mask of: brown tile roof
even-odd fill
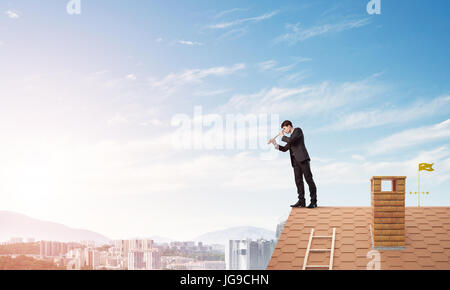
[[[364,270],[372,258],[365,255],[373,249],[370,230],[371,216],[371,207],[319,207],[314,209],[300,208],[293,208],[290,214],[266,270],[273,270],[290,269],[301,270],[311,230],[313,227],[316,235],[331,235],[333,226],[336,228],[336,236],[333,269],[360,269]],[[379,250],[381,257],[381,269],[450,269],[450,207],[406,207],[406,214],[405,218],[406,232],[405,250]],[[329,263],[329,253],[312,252],[309,257],[308,265],[325,265]],[[331,240],[327,239],[314,239],[312,248],[330,248]]]

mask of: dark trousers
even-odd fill
[[[317,189],[313,179],[313,176],[310,167],[310,160],[306,160],[302,162],[295,162],[294,168],[295,182],[297,187],[298,193],[298,197],[300,201],[305,201],[305,191],[304,187],[303,176],[304,176],[309,188],[311,202],[316,203],[317,201],[317,194],[316,196]]]

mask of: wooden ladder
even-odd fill
[[[332,271],[333,264],[333,260],[335,244],[336,228],[333,228],[333,232],[331,236],[314,236],[314,228],[312,228],[311,231],[308,244],[307,247],[305,257],[304,256],[303,270],[305,270],[308,268],[327,268]],[[330,258],[329,265],[307,265],[308,260],[310,252],[330,252]],[[322,238],[326,239],[331,238],[332,240],[330,249],[311,249],[312,242],[313,238]]]

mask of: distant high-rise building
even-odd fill
[[[71,259],[70,259],[67,264],[66,267],[67,270],[80,270],[81,268],[81,262],[80,257],[75,257]]]
[[[55,257],[64,256],[69,250],[69,246],[65,243],[60,242],[56,241],[45,241],[41,240],[40,243],[40,255],[43,257]]]
[[[120,254],[123,258],[127,258],[128,257],[128,253],[130,248],[129,246],[130,242],[129,240],[115,240],[114,242],[114,246],[115,248]]]
[[[81,241],[81,244],[89,248],[94,248],[95,246],[95,241],[89,240],[85,241]]]
[[[195,241],[186,241],[188,242],[184,242],[183,245],[187,248],[191,248],[195,247]]]
[[[92,249],[88,248],[84,248],[84,265],[83,263],[82,267],[92,267]]]
[[[144,251],[140,250],[130,250],[128,254],[128,270],[143,270],[145,269],[144,256]]]
[[[144,255],[143,257],[146,271],[147,270],[152,270],[161,269],[161,255],[159,249],[155,248],[151,249],[144,251]]]
[[[129,242],[129,250],[148,250],[152,248],[153,248],[153,240],[149,239],[130,239]]]
[[[276,245],[276,240],[269,240],[271,241],[265,240],[260,240],[259,243],[259,251],[260,251],[259,255],[260,259],[258,267],[262,266],[262,269],[266,269]]]
[[[154,241],[150,239],[146,239],[142,240],[142,250],[147,251],[152,249],[153,247]]]
[[[226,270],[264,270],[267,266],[274,248],[275,243],[273,240],[269,241],[262,239],[255,241],[249,239],[245,240],[230,240],[226,246],[225,250],[225,254]]]
[[[91,253],[92,251],[92,257],[91,255],[92,261],[90,262],[92,269],[96,269],[100,264],[100,252],[96,250],[92,250]]]
[[[11,237],[10,240],[10,242],[8,243],[12,244],[23,243],[23,238],[21,237]]]
[[[278,240],[281,235],[282,232],[285,224],[286,222],[286,220],[283,221],[277,224],[276,231],[276,239]]]
[[[108,256],[110,255],[106,256],[106,265],[108,266],[115,267],[119,267],[121,263],[121,258],[117,256]]]
[[[45,241],[40,241],[40,256],[42,257],[46,256],[46,248]]]
[[[153,248],[154,242],[153,240],[149,239],[132,239],[128,240],[115,240],[114,243],[114,248],[121,253],[123,257],[127,256],[129,251],[138,250],[149,250]]]
[[[129,251],[140,250],[144,249],[143,248],[143,241],[139,239],[130,239],[129,242]]]
[[[259,269],[259,268],[261,261],[261,252],[259,248],[259,243],[256,241],[249,241],[248,244],[248,250],[247,254],[249,263],[249,270],[254,270]]]
[[[102,266],[106,266],[108,261],[108,253],[104,251],[98,251],[98,259],[96,267]]]
[[[62,249],[61,242],[52,241],[51,244],[51,254],[50,256],[56,257],[62,254]]]
[[[86,260],[86,250],[81,248],[71,248],[65,255],[68,260],[67,265],[66,265],[68,270],[79,270],[87,265],[88,263]]]
[[[225,253],[226,269],[229,270],[249,270],[249,257],[248,253],[249,249],[249,240],[230,240],[226,245],[225,249]]]
[[[43,256],[51,256],[52,254],[52,242],[50,241],[44,241],[45,247],[45,255]]]
[[[83,249],[77,248],[79,249],[76,249],[77,256],[79,257],[80,261],[80,267],[85,267],[87,263],[86,258],[86,253]]]
[[[43,257],[48,257],[52,256],[52,242],[50,241],[40,241],[40,255]]]

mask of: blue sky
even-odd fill
[[[278,114],[282,120],[289,119],[303,129],[318,190],[319,205],[336,206],[369,205],[369,180],[372,175],[407,175],[407,191],[417,188],[417,163],[422,162],[434,163],[435,171],[422,173],[422,188],[432,193],[421,200],[424,205],[450,205],[450,125],[449,38],[448,1],[381,1],[381,15],[368,15],[365,1],[86,1],[81,0],[82,12],[79,16],[66,13],[66,1],[2,1],[0,9],[0,128],[3,133],[0,154],[2,179],[0,201],[4,209],[101,232],[113,238],[158,235],[181,239],[190,239],[205,232],[233,226],[250,225],[274,229],[279,218],[289,212],[289,204],[295,202],[296,190],[288,153],[273,160],[261,160],[259,153],[272,149],[268,147],[258,150],[175,150],[169,140],[176,129],[170,125],[174,115],[181,113],[193,116],[194,106],[201,106],[205,114]],[[407,195],[407,205],[416,205],[416,198]]]

